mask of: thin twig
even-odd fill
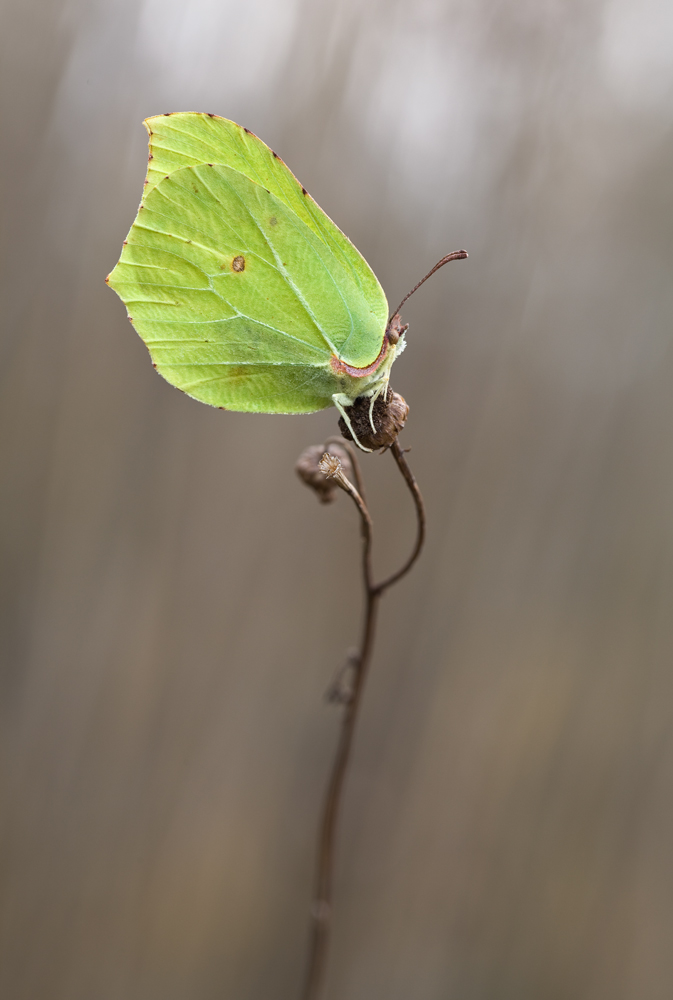
[[[324,803],[319,833],[315,889],[312,910],[308,964],[302,1000],[318,1000],[324,979],[331,927],[332,886],[334,863],[334,846],[343,788],[351,752],[353,737],[367,674],[373,650],[378,606],[382,594],[410,570],[420,553],[425,535],[425,512],[421,494],[397,441],[390,447],[396,462],[413,497],[417,516],[417,536],[412,553],[401,569],[378,584],[374,584],[371,567],[372,522],[364,498],[361,473],[354,450],[341,440],[335,439],[347,447],[351,456],[357,488],[342,474],[333,478],[351,496],[360,514],[362,537],[362,560],[365,606],[362,641],[355,665],[355,673],[352,692],[344,707],[341,730]]]
[[[417,535],[413,550],[405,564],[396,572],[377,585],[377,590],[381,593],[397,582],[410,571],[419,556],[425,540],[426,522],[424,503],[420,490],[404,456],[404,452],[396,439],[390,449],[412,495],[416,509],[417,523]]]

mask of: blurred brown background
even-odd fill
[[[193,402],[157,378],[116,297],[104,284],[136,211],[146,165],[145,116],[171,110],[211,111],[244,123],[275,148],[369,260],[394,304],[440,255],[465,245],[471,258],[441,271],[406,308],[410,344],[392,379],[413,411],[403,439],[428,502],[428,549],[413,575],[387,598],[345,805],[337,877],[337,913],[326,1000],[667,1000],[673,995],[673,355],[671,347],[673,227],[673,13],[666,0],[247,0],[5,0],[2,18],[2,517],[2,893],[0,994],[13,1000],[295,1000],[303,962],[315,827],[339,715],[322,696],[359,629],[358,537],[354,511],[342,500],[323,510],[292,472],[299,450],[335,431],[335,413],[283,418],[226,414]],[[365,459],[382,572],[404,556],[411,542],[413,518],[389,457]]]

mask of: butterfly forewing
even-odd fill
[[[145,123],[150,135],[150,157],[146,190],[148,191],[170,172],[182,166],[213,162],[229,166],[266,188],[302,219],[322,240],[360,288],[381,330],[378,348],[370,360],[378,353],[388,316],[387,301],[378,280],[362,256],[350,241],[305,191],[284,162],[254,134],[233,122],[220,117],[194,113],[176,113],[148,118]]]
[[[147,345],[157,368],[170,382],[202,401],[226,408],[267,412],[308,412],[331,405],[333,393],[340,390],[331,364],[335,357],[353,367],[366,368],[380,355],[388,307],[376,278],[355,248],[303,190],[286,166],[256,137],[228,120],[197,114],[176,114],[147,120],[151,153],[144,198],[120,260],[108,280],[127,305],[132,322]]]

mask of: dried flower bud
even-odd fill
[[[347,410],[351,424],[359,443],[370,450],[388,447],[393,444],[407,419],[409,408],[403,397],[388,387],[387,394],[382,394],[371,407],[371,399],[363,396],[358,398]],[[339,420],[339,428],[344,438],[353,441],[353,437],[342,416]],[[376,433],[372,431],[370,420],[370,408],[372,418]]]
[[[327,452],[324,445],[313,445],[306,448],[299,457],[295,467],[297,473],[304,483],[315,491],[321,503],[330,503],[340,488],[332,477],[340,471],[346,476],[352,475],[352,464],[347,449],[337,443],[328,445]]]

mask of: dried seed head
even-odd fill
[[[319,466],[320,471],[328,478],[337,478],[342,471],[342,464],[338,456],[325,452],[320,459]]]
[[[333,478],[335,474],[340,472],[347,476],[352,475],[352,464],[346,448],[338,444],[329,444],[327,452],[323,445],[313,445],[306,448],[299,457],[295,467],[297,473],[304,483],[313,489],[322,503],[328,503],[332,501],[339,488]]]
[[[360,444],[371,450],[388,447],[393,444],[404,425],[408,416],[409,408],[402,396],[388,388],[387,393],[380,396],[371,408],[371,399],[363,396],[358,398],[347,411],[351,424]],[[350,441],[354,439],[342,416],[339,420],[339,427],[343,437]],[[370,408],[373,421],[376,433],[372,431],[370,420]]]

